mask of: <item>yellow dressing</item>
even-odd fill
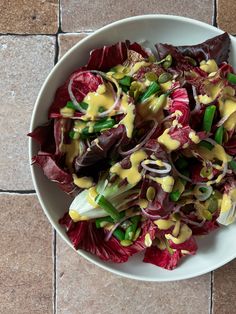
[[[185,224],[181,226],[180,231],[178,237],[174,237],[173,235],[169,234],[167,234],[165,235],[166,239],[173,241],[175,244],[179,244],[183,243],[190,238],[192,234],[192,230]]]
[[[119,163],[118,163],[111,167],[110,172],[113,173],[117,174],[121,179],[127,179],[128,183],[134,185],[136,185],[141,179],[141,174],[138,170],[140,163],[147,158],[147,154],[142,150],[139,150],[131,154],[130,158],[131,166],[129,169],[123,169]]]
[[[221,80],[218,84],[214,84],[208,83],[207,88],[210,95],[211,96],[205,95],[199,95],[198,98],[199,102],[201,102],[203,104],[208,104],[214,101],[219,93],[222,91],[223,87]]]
[[[89,187],[87,198],[87,202],[88,200],[89,204],[95,208],[99,207],[97,203],[96,204],[95,199],[98,194],[96,190],[96,187],[91,187],[90,189]]]
[[[96,92],[89,92],[86,96],[83,101],[88,104],[87,112],[84,118],[89,118],[93,120],[98,116],[99,112],[99,108],[102,107],[106,110],[107,110],[113,105],[115,100],[114,99],[113,93],[109,85],[105,85],[105,92],[101,94],[99,92],[102,88],[99,86]]]
[[[145,236],[145,238],[144,242],[146,247],[150,247],[152,245],[152,241],[149,233],[148,232]]]
[[[170,193],[172,191],[174,184],[174,178],[172,176],[166,175],[168,176],[161,177],[157,177],[147,176],[147,178],[151,179],[156,182],[160,184],[163,190],[164,191],[168,193]]]
[[[172,234],[175,238],[176,237],[179,235],[180,229],[181,223],[180,225],[180,220],[177,220],[175,224],[175,226],[172,232]]]
[[[232,205],[232,202],[230,196],[226,194],[223,194],[223,197],[221,203],[221,210],[222,212],[226,212],[230,210]]]
[[[118,123],[124,125],[126,129],[126,133],[128,138],[131,138],[132,136],[134,125],[134,120],[135,116],[134,112],[135,108],[134,104],[130,103],[129,105],[128,100],[128,99],[127,95],[123,95],[121,102],[121,105],[124,111],[125,115],[125,117]]]
[[[134,66],[132,67],[130,73],[128,73],[132,75],[137,72],[138,72],[141,67],[145,67],[150,65],[151,64],[144,61],[139,61],[141,62],[136,62]]]
[[[90,177],[84,177],[78,178],[74,173],[73,175],[73,181],[75,185],[81,188],[86,189],[90,188],[93,184],[93,179]]]
[[[214,59],[210,59],[207,61],[204,60],[200,62],[200,69],[208,73],[216,72],[218,69],[218,67]]]
[[[144,209],[145,208],[148,206],[148,201],[145,199],[139,199],[138,204],[140,207]]]
[[[180,145],[180,142],[174,139],[173,140],[169,134],[168,135],[169,129],[166,129],[161,136],[158,137],[158,142],[164,146],[169,150],[167,151],[172,151],[177,149]]]
[[[74,113],[74,109],[65,107],[64,107],[60,109],[60,114],[64,117],[73,117]]]
[[[200,140],[199,136],[197,136],[195,131],[191,131],[189,134],[189,138],[192,139],[190,140],[196,144],[197,144],[201,141]]]
[[[234,130],[236,127],[236,112],[234,112],[226,121],[224,124],[224,128],[229,131]]]
[[[232,99],[226,99],[224,102],[221,98],[219,101],[219,109],[221,116],[221,117],[230,116],[232,113],[236,112],[236,101],[230,100]]]
[[[209,160],[213,161],[211,160],[217,159],[225,163],[229,162],[232,158],[227,154],[222,146],[218,144],[216,144],[212,150],[208,150],[207,148],[201,146],[197,148],[197,152],[205,159]]]
[[[78,212],[74,210],[70,210],[69,213],[69,215],[74,222],[82,221],[86,220],[90,219],[89,218],[85,216],[81,216]]]
[[[153,222],[157,225],[158,229],[163,230],[167,230],[173,226],[175,226],[175,222],[171,220],[160,219]]]
[[[80,154],[80,148],[81,150],[80,141],[78,140],[71,140],[71,143],[69,144],[62,144],[60,148],[61,152],[65,153],[66,155],[65,163],[67,167],[71,170],[72,170],[72,164],[74,160],[74,158]]]

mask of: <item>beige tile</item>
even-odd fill
[[[79,34],[59,34],[58,38],[59,46],[59,59],[72,47],[78,42],[82,39],[86,37],[88,35],[85,33],[81,33]]]
[[[217,0],[217,19],[218,27],[226,31],[235,35],[236,33],[236,20],[235,16],[236,12],[236,1],[234,0]]]
[[[53,312],[53,271],[52,248],[52,228],[44,215],[35,195],[0,194],[0,241],[1,245],[0,250],[0,313],[5,314],[21,314],[36,313],[49,314]]]
[[[235,307],[236,309],[236,296],[235,298],[236,292],[236,259],[230,263],[219,269],[214,272],[213,283],[213,314],[232,314],[236,312]]]
[[[97,0],[91,1],[83,0],[79,1],[75,0],[61,0],[61,8],[62,30],[66,32],[71,32],[87,30],[93,30],[116,20],[131,16],[146,14],[152,14],[156,13],[182,15],[207,22],[211,24],[212,23],[213,9],[213,0],[197,0],[193,2],[188,0],[168,0],[164,1],[160,0],[147,0],[143,1],[131,0],[127,1],[119,0]]]
[[[128,314],[132,313],[141,314],[155,313],[166,314],[209,314],[210,282],[210,275],[205,275],[191,280],[169,283],[146,283],[122,278],[114,275],[97,267],[83,259],[57,236],[57,301],[56,308],[58,314],[76,314],[81,313],[92,314],[96,313],[100,314]]]
[[[30,0],[0,0],[0,33],[6,33],[29,34],[53,34],[57,32],[58,28],[58,17],[59,9],[58,0],[36,0],[38,1]]]
[[[28,139],[26,135],[29,130],[30,120],[35,100],[41,86],[46,77],[54,65],[55,41],[54,37],[44,36],[0,36],[0,120],[1,118],[0,129],[1,134],[0,141],[1,150],[0,159],[0,189],[8,189],[17,190],[32,189],[33,187],[30,174],[28,156]]]

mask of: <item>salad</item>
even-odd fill
[[[44,125],[38,127],[29,135],[40,144],[40,149],[31,162],[41,168],[46,176],[72,197],[71,204],[60,221],[75,248],[84,250],[98,256],[102,260],[119,263],[126,262],[131,256],[142,251],[144,255],[143,261],[171,270],[175,268],[182,257],[195,254],[197,250],[196,237],[207,234],[220,227],[233,223],[236,216],[236,132],[236,75],[228,60],[230,41],[229,35],[225,33],[197,45],[189,46],[175,46],[159,43],[154,46],[145,41],[141,43],[121,42],[91,51],[88,63],[74,72],[56,92],[54,100],[49,109],[49,121]]]

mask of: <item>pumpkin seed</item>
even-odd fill
[[[145,74],[145,78],[150,81],[156,81],[158,79],[157,75],[153,72],[148,72]]]
[[[165,83],[172,79],[172,75],[170,73],[166,72],[164,74],[163,72],[160,76],[159,75],[158,82],[161,84]]]
[[[112,77],[118,80],[122,79],[125,75],[126,74],[122,73],[117,72],[117,73],[112,74]]]
[[[129,240],[124,240],[120,241],[120,244],[125,247],[127,247],[133,244],[133,242]]]

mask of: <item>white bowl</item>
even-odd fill
[[[211,37],[221,34],[221,30],[202,22],[182,17],[167,15],[144,15],[121,20],[104,27],[82,40],[71,49],[67,53],[57,64],[53,69],[45,81],[41,89],[35,104],[32,117],[30,130],[47,121],[47,112],[49,107],[53,100],[56,89],[66,80],[70,73],[87,62],[90,50],[105,45],[109,45],[127,39],[138,42],[142,40],[147,40],[153,43],[171,43],[176,45],[195,44],[202,42]],[[202,237],[197,240],[199,247],[196,255],[184,258],[180,265],[175,270],[171,271],[165,270],[150,264],[142,263],[142,256],[138,255],[131,258],[127,263],[119,264],[104,262],[97,258],[83,251],[78,251],[79,254],[95,264],[105,269],[122,276],[139,280],[152,281],[168,281],[185,279],[204,274],[217,268],[227,263],[236,257],[236,224],[227,227],[223,227],[207,236]],[[58,224],[58,220],[68,208],[70,202],[69,198],[44,176],[43,171],[36,166],[32,166],[31,169],[34,185],[41,205],[46,215],[53,226],[68,245],[72,246],[63,228]],[[236,39],[231,36],[231,47],[230,62],[236,68]],[[30,138],[29,151],[30,158],[37,153],[38,147]]]

